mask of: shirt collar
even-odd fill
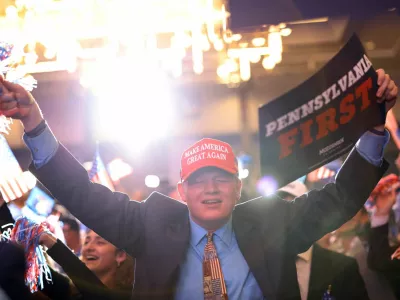
[[[311,246],[308,250],[302,253],[298,254],[298,257],[307,262],[311,261],[312,255],[313,246]]]
[[[191,216],[189,214],[190,221],[191,239],[191,243],[196,246],[197,246],[206,235],[208,231],[202,227],[192,220]],[[232,227],[232,218],[230,218],[229,221],[220,228],[214,232],[215,235],[223,241],[226,245],[226,246],[230,247],[232,239],[233,232]]]

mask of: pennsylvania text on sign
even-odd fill
[[[367,129],[384,122],[384,116],[381,111],[382,107],[376,102],[377,76],[357,36],[353,35],[349,41],[333,59],[322,69],[304,83],[259,109],[260,145],[261,168],[262,174],[272,176],[277,182],[280,187],[341,156],[351,150],[357,140]]]

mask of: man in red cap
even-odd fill
[[[184,152],[181,159],[181,181],[178,185],[178,190],[183,201],[187,203],[192,220],[207,230],[215,230],[223,226],[229,219],[236,204],[236,201],[228,201],[231,199],[239,199],[241,190],[241,182],[238,178],[238,165],[232,149],[230,145],[224,142],[215,139],[205,138],[196,143]],[[222,194],[216,196],[211,194],[207,197],[202,196],[203,183],[208,181],[215,184],[209,188],[227,189]],[[198,201],[187,201],[193,198],[198,198]],[[222,199],[222,195],[228,199]]]
[[[378,126],[363,135],[338,174],[335,183],[328,185],[320,191],[312,191],[291,202],[286,202],[275,196],[260,198],[237,205],[241,192],[241,182],[238,176],[237,164],[230,146],[220,141],[208,139],[201,140],[183,153],[181,165],[181,181],[178,186],[181,198],[187,205],[155,192],[144,202],[130,201],[126,195],[111,191],[103,186],[90,182],[86,171],[52,134],[32,96],[21,87],[2,80],[0,84],[0,110],[6,115],[22,121],[25,129],[24,139],[32,153],[33,163],[30,168],[35,175],[62,204],[87,226],[119,248],[136,258],[135,281],[132,299],[300,299],[295,262],[297,254],[305,251],[318,239],[337,228],[351,218],[362,206],[388,166],[381,156],[389,137],[383,126]],[[378,96],[388,110],[393,107],[397,94],[397,86],[383,70],[378,70]]]

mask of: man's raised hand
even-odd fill
[[[26,132],[30,131],[36,127],[43,119],[42,115],[38,106],[35,100],[32,95],[21,86],[7,81],[0,77],[0,113],[4,115],[13,119],[19,119],[23,124]]]

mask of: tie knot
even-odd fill
[[[213,236],[214,233],[212,232],[208,232],[207,235],[207,240],[208,242],[212,242]]]

